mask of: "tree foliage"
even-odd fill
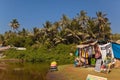
[[[14,30],[18,30],[18,29],[20,25],[18,21],[16,20],[18,19],[13,19],[10,23],[10,27]]]
[[[84,10],[82,10],[74,17],[72,19],[67,16],[68,15],[63,14],[60,20],[55,22],[46,21],[41,28],[35,27],[34,27],[32,31],[29,31],[24,28],[20,31],[20,29],[18,32],[14,31],[15,32],[11,31],[11,30],[6,32],[2,35],[0,35],[0,39],[4,44],[2,45],[11,45],[17,47],[25,47],[30,48],[28,52],[21,53],[16,56],[20,56],[16,58],[21,58],[32,62],[36,61],[41,62],[45,60],[47,60],[58,59],[62,61],[62,58],[63,58],[64,58],[63,63],[66,58],[69,59],[71,59],[68,54],[64,54],[66,53],[73,52],[70,48],[70,50],[68,50],[71,44],[79,44],[82,42],[90,40],[103,40],[107,41],[111,40],[111,33],[112,35],[111,31],[109,19],[106,17],[107,15],[99,11],[100,12],[96,12],[96,17],[91,17],[86,14],[88,13],[84,11]],[[20,26],[19,21],[18,23],[17,19],[13,19],[10,23],[10,25],[13,29],[13,30],[17,30]],[[25,53],[30,53],[28,54],[23,54]],[[61,58],[59,56],[63,57]],[[114,38],[116,38],[115,36]],[[75,50],[74,48],[73,50]],[[57,57],[54,57],[55,56]]]
[[[74,44],[72,43],[78,44],[84,41],[91,40],[91,39],[102,40],[106,40],[106,41],[110,40],[111,32],[110,23],[108,19],[105,14],[99,11],[100,12],[96,12],[96,17],[89,17],[85,11],[83,10],[72,19],[71,19],[67,16],[64,13],[62,16],[60,20],[53,23],[49,21],[47,21],[43,24],[43,28],[39,28],[35,27],[33,28],[33,32],[30,32],[24,28],[20,31],[18,33],[10,31],[5,33],[4,38],[5,41],[7,41],[7,44],[11,44],[15,46],[31,46],[33,44],[39,43],[43,45],[45,45],[49,48],[55,47],[57,45],[62,43],[65,44]],[[10,26],[15,30],[17,30],[18,29],[20,25],[17,19],[13,19],[10,23],[11,24]],[[25,40],[26,38],[28,41],[28,42]],[[22,45],[25,44],[27,44],[26,45]],[[17,40],[14,40],[15,39]],[[30,41],[32,42],[29,42]]]

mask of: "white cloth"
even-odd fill
[[[96,62],[95,66],[95,70],[96,72],[100,72],[101,70],[101,65],[102,59],[97,59]]]
[[[114,56],[112,48],[112,44],[110,43],[106,43],[108,44],[100,45],[99,44],[99,48],[102,55],[102,60],[104,61],[106,57],[107,53],[111,53],[113,59],[114,57]]]

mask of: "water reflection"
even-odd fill
[[[21,63],[23,64],[19,63],[11,63],[7,64],[1,64],[0,67],[0,80],[46,80],[45,77],[46,74],[49,68],[48,69],[49,65],[48,64],[42,63],[38,63],[34,64],[30,63]]]

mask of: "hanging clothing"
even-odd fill
[[[93,52],[92,47],[93,46],[89,46],[88,49],[88,56],[91,57],[93,53],[91,52]]]
[[[95,54],[95,49],[93,45],[92,48],[92,54]]]
[[[95,46],[95,57],[96,59],[100,59],[102,56],[100,50],[98,46]]]
[[[102,59],[97,59],[96,62],[95,67],[95,71],[100,72],[101,70]]]
[[[110,43],[106,43],[108,44],[100,45],[99,44],[100,51],[102,55],[102,60],[104,61],[106,57],[106,56],[109,52],[112,56],[113,59],[114,57],[112,48],[112,44]]]
[[[84,49],[81,49],[81,57],[86,58],[88,58],[88,51],[85,47]]]
[[[80,50],[76,49],[75,56],[79,56],[79,51]]]

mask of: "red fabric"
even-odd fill
[[[97,59],[101,57],[101,53],[99,52],[98,51],[95,55],[96,60]]]

